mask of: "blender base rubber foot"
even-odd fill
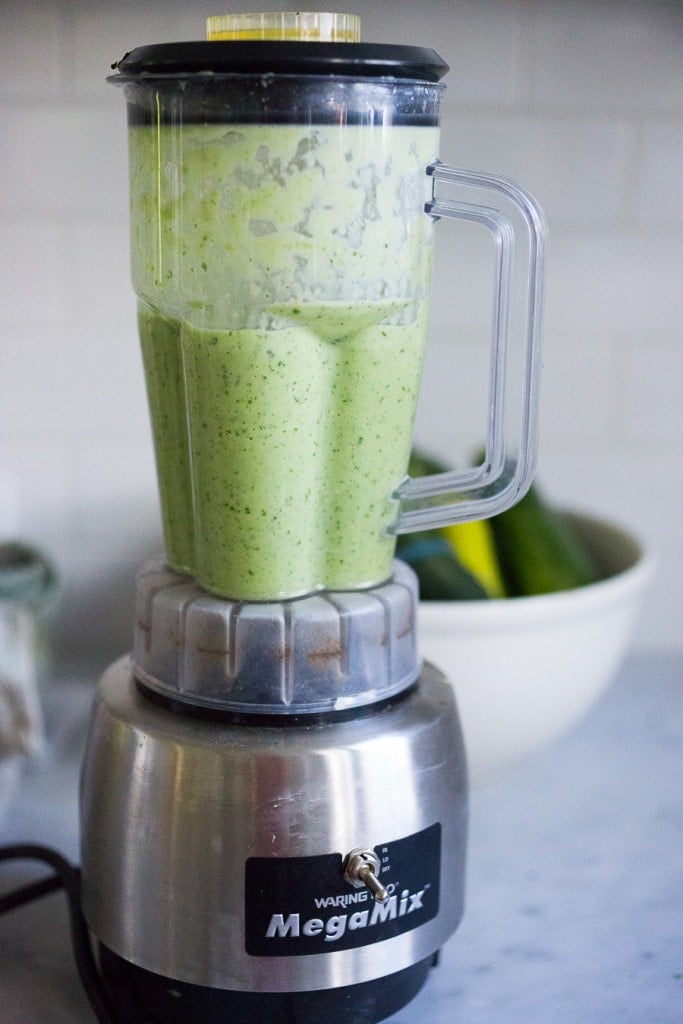
[[[219,989],[175,981],[131,964],[100,944],[100,962],[103,978],[118,1012],[127,1024],[209,1024],[252,1024],[265,1020],[270,1024],[338,1024],[376,1024],[399,1010],[417,994],[425,982],[431,967],[436,965],[439,952],[395,974],[371,981],[333,989],[286,993],[252,993]]]

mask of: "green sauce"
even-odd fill
[[[184,572],[191,572],[194,563],[193,512],[192,488],[189,467],[189,442],[186,417],[184,375],[180,342],[180,322],[141,308],[138,317],[138,324],[152,424],[167,557],[173,567]]]
[[[168,560],[217,594],[247,600],[277,599],[315,590],[357,588],[388,577],[395,544],[387,532],[398,511],[392,494],[406,473],[426,335],[432,223],[422,210],[430,188],[423,170],[436,150],[436,129],[398,127],[196,126],[131,129],[131,186],[134,281],[141,300],[139,324],[153,428]]]

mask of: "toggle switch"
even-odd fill
[[[344,872],[343,876],[346,881],[356,888],[364,886],[369,890],[376,902],[383,903],[389,899],[389,893],[379,880],[380,863],[379,859],[373,850],[365,848],[356,848],[345,857],[343,865]]]

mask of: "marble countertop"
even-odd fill
[[[466,915],[421,994],[386,1024],[620,1024],[679,1024],[683,1017],[683,671],[680,656],[631,657],[604,699],[573,731],[500,780],[472,794]],[[95,1019],[80,989],[71,957],[64,895],[57,893],[0,917],[0,1019],[3,1024],[93,1024]],[[45,693],[49,745],[44,759],[25,770],[20,790],[0,830],[0,843],[40,841],[77,860],[77,777],[94,675],[93,671],[63,671]],[[0,865],[0,887],[9,889],[42,869],[14,863]]]

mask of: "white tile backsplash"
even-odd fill
[[[380,0],[372,4],[363,4],[362,21],[367,38],[399,43],[409,42],[434,48],[445,58],[450,67],[447,83],[446,108],[472,103],[496,105],[507,107],[519,102],[528,86],[528,75],[524,60],[523,38],[524,26],[519,3],[491,3],[433,0],[419,3],[419,21],[413,4]],[[443,43],[448,40],[447,50]]]
[[[3,335],[8,325],[22,325],[32,332],[37,324],[60,324],[66,315],[65,224],[59,222],[13,219],[6,215],[0,215],[0,302]]]
[[[47,380],[42,389],[58,393],[56,415],[61,417],[62,429],[71,444],[80,441],[83,434],[100,439],[106,445],[118,439],[132,447],[140,443],[148,444],[148,415],[144,383],[135,322],[122,316],[116,320],[105,321],[92,318],[84,322],[72,321],[65,330],[53,361],[55,365],[61,364]]]
[[[672,341],[680,335],[683,318],[683,289],[681,285],[681,268],[683,264],[683,236],[661,235],[654,231],[615,230],[575,232],[553,230],[551,234],[547,298],[546,333],[549,338],[572,331],[591,334],[619,332],[623,335],[631,332],[658,333]]]
[[[64,36],[62,25],[65,5],[46,0],[5,0],[0,7],[0,39],[2,43],[1,79],[2,83],[1,95],[3,100],[51,98],[59,94],[64,54]]]
[[[545,344],[541,409],[541,422],[543,435],[559,443],[570,436],[577,445],[590,447],[597,442],[619,444],[620,413],[623,400],[624,372],[620,364],[619,353],[611,342],[611,338],[599,335],[587,336],[549,336]]]
[[[683,43],[683,7],[673,0],[617,0],[539,0],[524,4],[533,41],[530,60],[533,81],[532,100],[536,105],[566,110],[587,111],[593,108],[623,112],[679,111],[683,102],[683,76],[681,72],[681,55]]]
[[[130,341],[131,337],[137,337],[135,320],[136,301],[131,282],[127,205],[120,219],[94,217],[83,219],[69,218],[66,227],[66,244],[65,265],[68,271],[69,288],[66,299],[67,317],[71,320],[115,324],[123,337]]]
[[[662,230],[672,229],[680,231],[683,226],[683,118],[679,117],[669,121],[644,125],[642,130],[639,191],[638,196],[639,200],[637,214],[642,222]],[[683,54],[683,39],[680,50]],[[680,60],[683,66],[683,55]]]
[[[68,413],[71,409],[71,382],[74,378],[76,369],[76,355],[72,346],[66,343],[63,330],[55,324],[36,325],[31,331],[26,325],[15,322],[7,324],[3,332],[0,360],[0,380],[11,382],[11,386],[3,386],[0,407],[0,438],[33,436],[38,442],[43,434],[65,443],[68,436]]]
[[[5,537],[18,536],[20,527],[19,515],[18,473],[12,471],[7,465],[0,469],[0,536]]]
[[[561,118],[519,113],[485,116],[473,113],[460,116],[451,123],[442,140],[442,160],[462,166],[486,170],[522,182],[540,203],[552,225],[565,224],[592,228],[615,226],[623,219],[627,196],[627,167],[632,154],[634,129],[627,121],[608,117],[565,115]]]
[[[0,195],[0,210],[35,218],[66,219],[87,213],[120,215],[127,208],[126,189],[127,164],[125,118],[116,118],[113,111],[46,102],[33,104],[3,104],[0,110],[3,126],[2,152],[8,156],[3,161],[3,189]]]
[[[432,46],[451,64],[444,103],[442,159],[516,177],[539,197],[549,219],[550,234],[539,481],[552,498],[622,520],[663,552],[658,575],[633,640],[638,646],[680,646],[683,564],[682,498],[683,262],[683,9],[679,3],[582,0],[426,0],[418,6],[393,0],[368,0],[351,5],[363,18],[365,38]],[[155,476],[129,273],[124,96],[104,82],[111,62],[135,44],[202,36],[204,17],[217,11],[212,0],[130,0],[116,4],[99,0],[7,0],[0,8],[0,118],[0,474],[0,523],[48,549],[65,576],[67,591],[60,629],[62,644],[123,649],[130,637],[132,580],[135,569],[161,543]],[[439,224],[432,329],[417,427],[419,441],[446,457],[466,458],[483,433],[491,269],[490,244],[483,230]],[[287,3],[249,0],[251,10],[287,9]]]
[[[61,433],[55,436],[47,429],[40,434],[36,424],[31,430],[2,431],[1,461],[3,474],[0,478],[0,487],[5,476],[9,481],[16,506],[17,531],[21,539],[35,543],[61,564],[63,554],[68,548],[71,521],[75,511],[69,469],[69,451]]]
[[[641,336],[631,336],[623,348],[624,375],[618,424],[618,436],[632,443],[649,444],[663,452],[680,456],[683,437],[683,369],[681,365],[680,338],[678,344],[663,344],[645,333]],[[679,480],[680,488],[678,496],[683,510],[683,480]]]
[[[137,437],[133,439],[113,424],[108,436],[104,433],[95,436],[84,434],[72,444],[75,485],[82,495],[82,500],[74,521],[76,534],[89,548],[95,543],[113,544],[123,550],[137,533],[158,532],[159,516],[156,505],[156,481],[149,426],[141,420]]]

